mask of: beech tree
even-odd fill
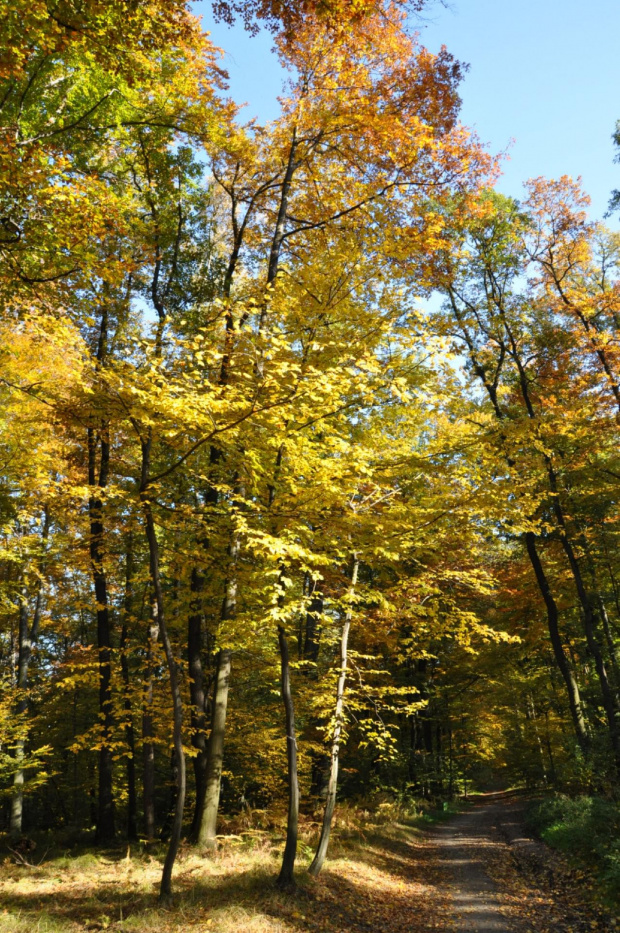
[[[5,828],[15,836],[40,830],[92,831],[98,845],[160,837],[168,843],[159,896],[169,902],[176,856],[184,834],[206,856],[217,850],[221,814],[252,806],[286,812],[286,838],[279,884],[293,891],[300,819],[322,824],[310,873],[321,871],[340,800],[383,790],[438,800],[465,791],[492,766],[527,783],[572,788],[585,779],[612,788],[620,761],[618,722],[620,591],[618,559],[618,237],[586,217],[586,197],[572,181],[535,179],[520,204],[493,191],[497,162],[459,121],[461,65],[444,49],[433,56],[411,33],[406,15],[422,3],[218,3],[217,15],[268,25],[290,78],[275,121],[241,124],[213,47],[183,3],[12,4],[3,36],[0,82],[0,573],[1,777]],[[439,313],[426,298],[436,290],[446,299]]]

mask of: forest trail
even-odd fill
[[[474,804],[471,808],[434,829],[429,836],[445,879],[443,883],[451,913],[449,929],[455,933],[581,933],[594,930],[608,931],[616,929],[616,921],[593,908],[584,895],[589,886],[588,881],[550,849],[529,835],[524,823],[525,799],[507,794],[489,794]]]
[[[0,857],[0,933],[101,933],[257,933],[614,933],[620,930],[618,921],[597,911],[587,899],[594,881],[584,870],[571,867],[563,857],[529,836],[524,821],[527,799],[497,793],[470,801],[463,813],[425,830],[418,821],[365,826],[350,824],[348,841],[344,825],[334,839],[330,857],[318,879],[309,879],[298,869],[301,887],[295,896],[277,889],[274,882],[282,842],[260,833],[249,846],[238,836],[223,837],[221,848],[213,858],[205,859],[194,848],[183,846],[175,879],[178,893],[172,909],[161,910],[156,903],[162,857],[118,848],[101,854],[86,851],[52,857],[32,866],[8,856]]]
[[[454,933],[502,933],[512,931],[519,933],[525,929],[521,922],[515,918],[507,919],[498,884],[488,872],[488,862],[492,860],[496,850],[506,844],[499,835],[498,826],[507,809],[506,798],[492,797],[491,801],[476,805],[474,809],[461,814],[437,829],[434,838],[440,861],[443,865],[449,878],[448,890],[453,912]]]

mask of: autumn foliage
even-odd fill
[[[288,809],[288,837],[280,882],[293,888],[299,809],[323,827],[313,873],[322,867],[337,799],[383,794],[438,800],[493,781],[611,793],[620,767],[618,502],[620,386],[618,237],[587,217],[587,197],[572,179],[530,181],[521,204],[496,192],[497,162],[459,121],[461,66],[445,48],[434,56],[417,41],[406,16],[421,3],[216,2],[218,16],[268,24],[291,81],[275,122],[242,124],[227,93],[218,53],[183,3],[71,3],[7,3],[0,53],[0,655],[4,828],[15,838],[37,831],[92,832],[100,844],[162,835],[169,844],[160,895],[169,899],[176,852],[183,837],[205,852],[217,847],[218,814]]]

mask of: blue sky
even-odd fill
[[[620,165],[615,164],[611,135],[620,112],[620,0],[493,0],[451,0],[448,9],[436,2],[426,13],[425,22],[420,24],[422,42],[435,52],[443,44],[471,68],[462,86],[462,118],[495,153],[508,149],[510,157],[498,187],[510,195],[520,196],[522,180],[536,176],[581,175],[592,200],[592,216],[602,218],[612,189],[620,186]],[[230,93],[236,100],[248,102],[245,113],[264,122],[277,116],[283,74],[271,50],[272,40],[266,34],[251,39],[239,25],[232,29],[213,22],[208,0],[192,4],[195,12],[203,15],[203,27],[211,32],[213,41],[225,49],[224,66],[230,74]],[[609,222],[618,229],[618,217]]]

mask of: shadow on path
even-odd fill
[[[448,890],[453,906],[453,933],[523,933],[531,928],[514,917],[509,917],[498,886],[488,873],[488,865],[505,845],[494,829],[498,809],[503,804],[493,799],[480,804],[476,804],[473,809],[436,828],[432,834],[437,850],[438,859],[445,869]]]

